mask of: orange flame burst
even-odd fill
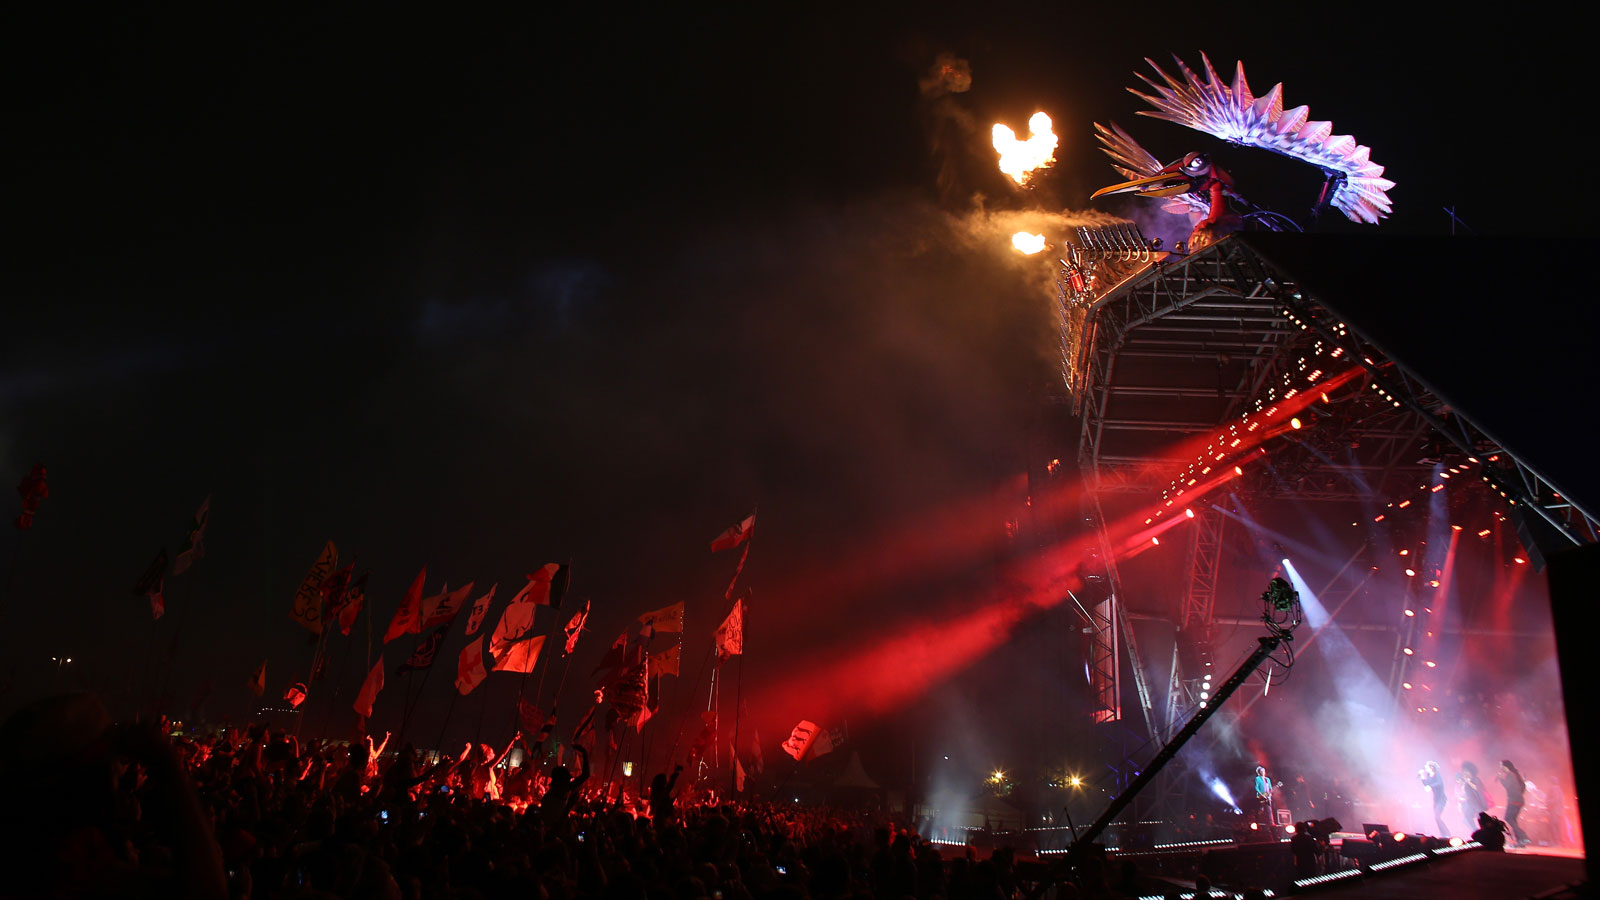
[[[1016,250],[1025,255],[1031,255],[1041,252],[1046,246],[1045,236],[1041,234],[1033,234],[1023,231],[1015,233],[1012,237],[1012,245]]]
[[[1043,112],[1037,112],[1029,120],[1029,136],[1027,140],[1019,140],[1011,128],[1003,124],[994,124],[993,129],[993,144],[1000,157],[1000,169],[1018,184],[1024,184],[1035,170],[1045,167],[1054,161],[1054,152],[1059,140],[1053,132],[1051,119]]]

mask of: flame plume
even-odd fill
[[[1054,161],[1054,152],[1059,140],[1053,132],[1051,118],[1043,112],[1037,112],[1029,119],[1029,136],[1027,140],[1019,140],[1010,127],[998,123],[993,126],[993,144],[1000,157],[999,164],[1001,170],[1020,185],[1025,184],[1035,170],[1048,166]]]
[[[1041,252],[1047,243],[1043,234],[1034,234],[1024,231],[1019,231],[1012,236],[1012,245],[1016,250],[1025,255],[1031,255]]]

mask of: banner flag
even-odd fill
[[[505,609],[489,641],[489,651],[491,656],[498,656],[503,648],[527,634],[533,628],[536,608],[538,603],[531,589],[536,582],[530,581],[512,600]]]
[[[291,614],[293,620],[314,633],[320,634],[322,630],[322,598],[321,587],[337,565],[337,549],[330,539],[297,589]]]
[[[353,705],[353,709],[364,718],[370,718],[374,702],[384,685],[384,661],[380,652],[380,658],[368,674]]]
[[[747,541],[752,535],[756,515],[753,511],[750,516],[725,530],[710,542],[711,552],[719,552],[737,547]]]
[[[533,670],[545,641],[544,634],[531,638],[502,645],[498,654],[491,647],[491,654],[494,658],[493,670],[514,672],[526,674]]]
[[[576,645],[579,636],[583,630],[590,610],[590,601],[586,599],[583,608],[573,615],[564,629],[565,639],[564,651],[566,655],[571,655]]]
[[[476,633],[481,625],[492,602],[497,588],[497,584],[491,586],[490,590],[475,601],[469,613],[465,635],[470,636]]]
[[[483,646],[484,638],[480,636],[478,640],[472,642],[463,648],[458,660],[458,673],[455,684],[459,693],[463,695],[469,694],[488,677],[483,664]]]
[[[433,597],[426,598],[421,604],[422,629],[449,624],[459,612],[474,587],[474,582],[469,582],[467,585],[453,592],[447,591]]]
[[[449,623],[433,631],[424,641],[415,648],[410,656],[397,670],[397,675],[403,672],[411,670],[425,670],[431,667],[439,647],[449,629]]]
[[[364,603],[367,582],[370,571],[364,573],[345,588],[336,616],[341,634],[348,637]]]
[[[204,553],[203,540],[208,519],[211,496],[209,494],[196,512],[183,547],[173,562],[172,571],[173,576],[181,574],[189,568],[192,563],[202,558]]]
[[[404,634],[419,634],[421,630],[421,604],[426,575],[426,567],[423,567],[409,588],[386,629],[383,641],[384,645]]]
[[[734,607],[716,631],[714,636],[718,660],[720,662],[743,653],[744,630],[743,625],[745,608],[742,598],[734,603]]]
[[[670,606],[644,614],[638,620],[650,633],[659,632],[668,632],[681,633],[684,629],[684,602],[681,601]]]
[[[814,723],[807,720],[803,720],[794,727],[790,737],[782,745],[782,749],[797,761],[801,760],[805,756],[817,734],[818,728]]]
[[[266,683],[266,669],[267,661],[263,658],[256,672],[249,681],[247,685],[250,690],[255,696],[259,697],[264,694]]]
[[[649,660],[651,671],[658,674],[680,675],[681,644],[675,644],[659,653],[650,653]]]
[[[296,683],[289,686],[285,691],[284,698],[292,707],[297,708],[306,698],[307,693],[306,686],[302,683]]]

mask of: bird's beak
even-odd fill
[[[1136,193],[1142,196],[1155,197],[1168,197],[1186,193],[1192,190],[1190,177],[1178,172],[1162,172],[1154,175],[1104,187],[1091,194],[1093,198],[1114,194],[1127,193]]]

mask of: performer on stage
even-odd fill
[[[1463,819],[1470,826],[1478,821],[1478,815],[1487,811],[1488,805],[1485,794],[1485,788],[1480,778],[1478,769],[1472,761],[1464,761],[1461,765],[1461,770],[1456,777],[1458,788],[1458,798]]]
[[[1258,820],[1263,824],[1269,826],[1273,824],[1273,805],[1272,800],[1273,784],[1266,774],[1264,766],[1257,766],[1255,770],[1254,787],[1255,796],[1258,807]]]
[[[1511,761],[1507,759],[1502,761],[1500,771],[1497,779],[1507,793],[1505,820],[1519,846],[1527,846],[1530,842],[1528,836],[1518,823],[1518,818],[1524,806],[1526,790],[1526,781]]]
[[[1449,838],[1449,832],[1441,816],[1447,803],[1446,790],[1439,763],[1429,760],[1418,774],[1422,783],[1432,794],[1433,811],[1437,830],[1437,837]]]

